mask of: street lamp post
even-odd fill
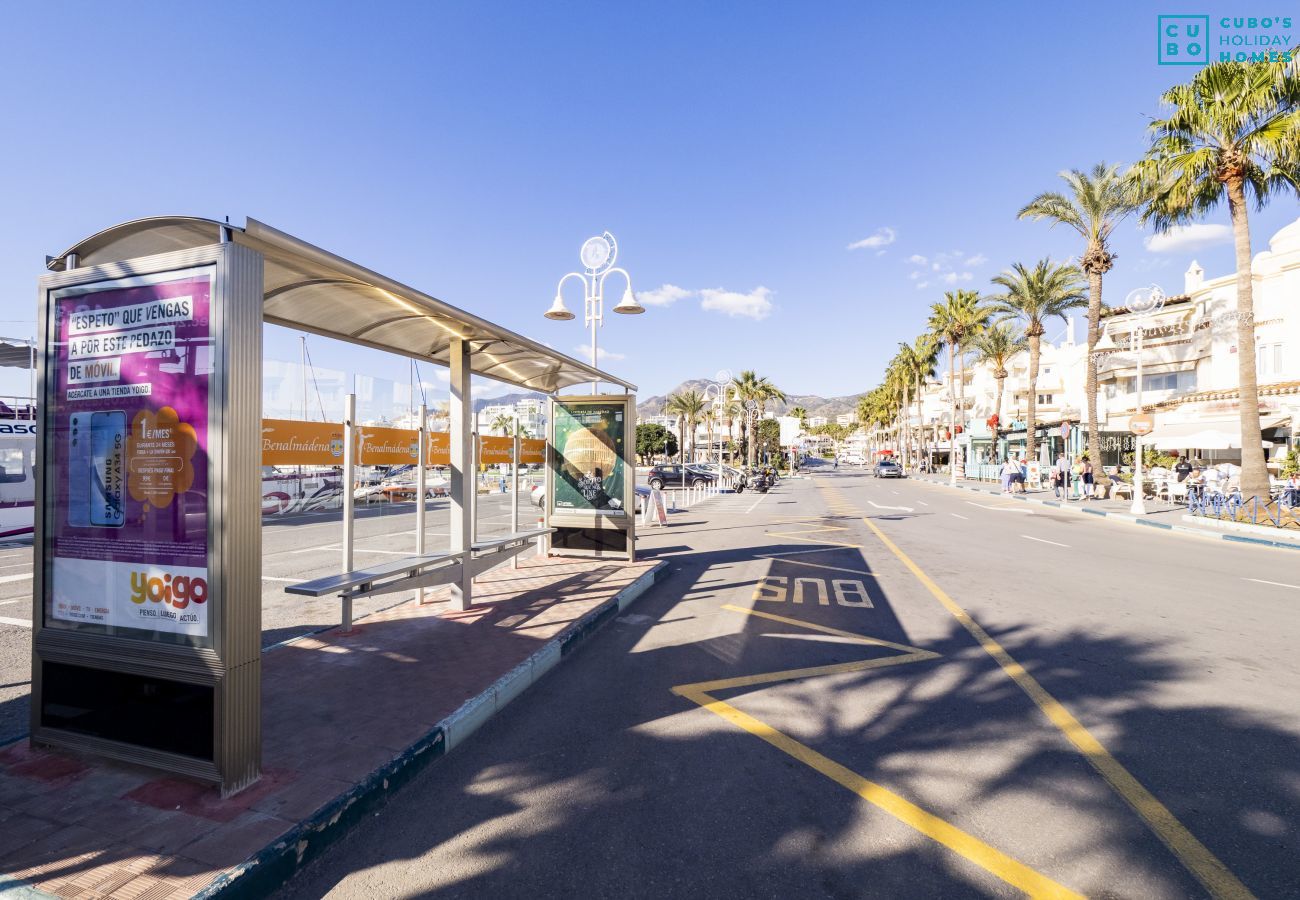
[[[580,259],[586,269],[582,272],[569,272],[560,279],[552,306],[544,315],[549,319],[560,321],[572,320],[576,317],[564,304],[562,290],[564,283],[571,278],[578,278],[584,284],[584,326],[591,328],[591,362],[594,368],[598,363],[597,329],[603,326],[603,289],[605,280],[611,272],[619,272],[626,281],[625,291],[613,311],[622,314],[640,314],[645,312],[633,293],[629,274],[623,269],[614,265],[617,255],[617,243],[613,235],[607,231],[601,235],[593,237],[584,242],[580,250]],[[598,394],[599,381],[592,381],[592,395]]]
[[[715,417],[720,423],[723,412],[725,414],[726,397],[731,387],[732,373],[728,370],[724,369],[715,374],[715,381],[706,386],[704,393],[707,400],[709,388],[716,389],[716,396],[713,401],[713,405],[716,411]],[[720,439],[717,449],[718,473],[718,482],[720,487],[723,481],[723,456],[722,443]]]
[[[1130,512],[1136,516],[1145,515],[1144,480],[1143,471],[1144,467],[1142,437],[1151,430],[1149,418],[1145,413],[1143,405],[1143,345],[1145,326],[1148,317],[1163,306],[1165,295],[1159,286],[1153,285],[1147,288],[1134,289],[1126,298],[1126,305],[1135,318],[1131,341],[1136,360],[1136,371],[1135,386],[1136,394],[1135,411],[1130,423],[1130,429],[1135,435],[1133,496]]]

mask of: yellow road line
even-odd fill
[[[1130,773],[1029,673],[869,519],[864,517],[865,524],[923,585],[966,629],[1012,680],[1026,693],[1094,768],[1152,829],[1156,835],[1213,896],[1227,898],[1251,898],[1252,894],[1175,816]]]
[[[759,554],[757,558],[764,559],[805,566],[866,576],[874,578],[878,576],[874,573],[868,571],[806,562],[801,560],[788,558],[783,556],[764,554]]]
[[[849,639],[858,643],[886,647],[910,653],[915,652],[927,652],[915,647],[891,642],[881,639],[854,633],[798,619],[791,618],[755,609],[750,609],[730,604],[724,604],[721,609],[770,620],[789,625]]]
[[[1032,897],[1055,898],[1082,898],[1074,892],[876,783],[864,778],[782,732],[693,686],[681,686],[673,690],[734,725],[759,738],[834,781],[929,838],[944,846]]]
[[[750,687],[821,676],[849,673],[938,658],[939,654],[929,651],[918,652],[874,659],[835,664],[702,682],[674,687],[672,691],[684,696],[690,691],[705,691],[714,692],[743,687]]]

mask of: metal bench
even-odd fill
[[[455,552],[415,556],[285,586],[285,593],[313,597],[338,594],[341,598],[343,631],[350,631],[352,623],[352,601],[357,598],[450,584],[460,580],[465,558],[468,554],[471,578],[480,575],[524,551],[537,539],[554,532],[554,528],[537,528],[490,539],[474,542],[469,553]]]

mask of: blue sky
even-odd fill
[[[1015,211],[1066,167],[1135,159],[1161,90],[1195,70],[1155,65],[1157,13],[1244,14],[1241,4],[1093,4],[1086,13],[1057,4],[708,3],[61,4],[6,4],[0,34],[0,107],[7,123],[0,146],[6,215],[0,218],[0,334],[27,335],[34,329],[34,288],[44,257],[113,222],[155,214],[253,216],[574,355],[587,343],[581,325],[543,320],[559,276],[577,266],[577,248],[588,235],[612,230],[639,293],[672,302],[637,318],[610,316],[601,336],[605,367],[637,382],[644,397],[723,369],[755,368],[792,393],[846,394],[870,388],[898,342],[921,332],[928,306],[952,285],[980,289],[1009,262],[1076,253],[1070,233],[1015,219]],[[1231,270],[1230,243],[1152,252],[1134,225],[1115,240],[1120,259],[1106,287],[1109,301],[1154,280],[1175,292],[1193,255],[1214,276]],[[405,381],[409,363],[311,339],[315,362]],[[1255,250],[1300,211],[1285,197],[1253,219]],[[297,338],[273,328],[268,334],[268,357],[295,359]]]

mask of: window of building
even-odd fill
[[[1054,394],[1037,394],[1037,404],[1042,405],[1052,405],[1054,400]]]
[[[1261,378],[1275,378],[1281,376],[1283,369],[1283,343],[1271,343],[1269,344],[1262,344],[1257,347],[1257,375]]]
[[[1196,386],[1196,377],[1194,369],[1186,371],[1162,373],[1143,374],[1143,391],[1187,391],[1194,390]],[[1136,377],[1126,377],[1117,379],[1115,393],[1133,394],[1136,390]]]

